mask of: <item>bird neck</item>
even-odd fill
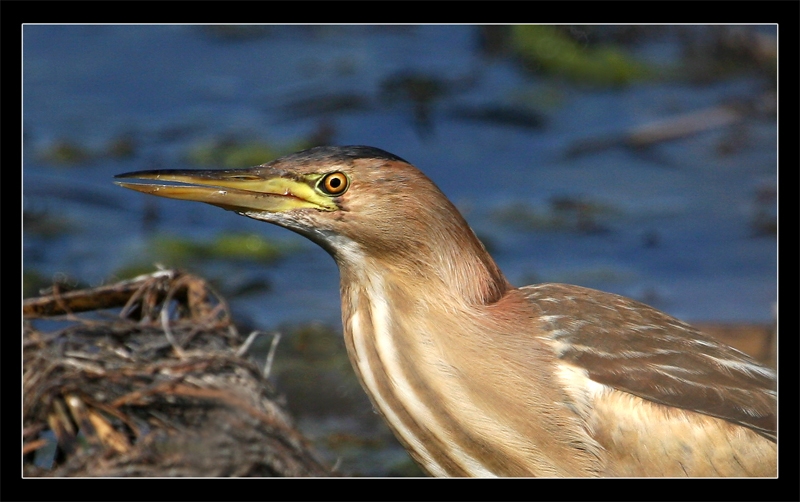
[[[505,461],[515,453],[496,441],[491,431],[499,427],[505,435],[525,444],[525,451],[538,452],[541,447],[532,438],[551,436],[527,418],[532,407],[542,408],[559,423],[570,425],[562,409],[553,406],[559,399],[541,380],[551,373],[550,362],[535,341],[521,348],[511,343],[518,332],[531,332],[525,301],[520,292],[509,285],[485,250],[442,261],[441,256],[427,256],[417,262],[401,255],[392,263],[367,255],[358,256],[355,245],[341,248],[337,257],[340,266],[343,333],[350,360],[362,385],[397,436],[415,458],[430,474],[459,476],[528,475],[532,473],[517,467],[525,463]],[[509,378],[520,382],[529,397],[522,401],[505,383]],[[548,458],[537,472],[552,476],[559,471]],[[464,252],[467,246],[438,246],[441,253]],[[498,451],[489,462],[481,462],[481,451]],[[546,389],[541,397],[528,388],[538,387]],[[531,373],[519,373],[529,365],[537,369]],[[504,361],[499,370],[491,365]]]
[[[443,302],[473,307],[493,304],[500,300],[507,291],[513,288],[480,241],[455,208],[450,218],[425,218],[426,224],[425,233],[417,229],[396,227],[382,233],[402,236],[401,240],[388,241],[380,238],[363,241],[341,237],[329,248],[340,269],[343,286],[349,282],[367,284],[370,277],[380,277],[388,286],[405,290],[411,295],[429,294],[438,298]],[[374,246],[375,241],[382,242],[381,246]]]

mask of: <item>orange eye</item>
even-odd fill
[[[321,180],[320,187],[326,194],[333,195],[340,195],[346,191],[349,185],[349,181],[345,174],[340,172],[335,172],[327,175]]]

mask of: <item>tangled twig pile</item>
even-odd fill
[[[24,471],[26,476],[323,476],[332,474],[318,460],[299,434],[257,365],[244,357],[250,340],[244,341],[232,323],[226,303],[201,278],[175,271],[163,271],[95,289],[59,293],[57,288],[47,295],[25,301],[23,401],[24,431]],[[47,333],[36,329],[43,319],[66,322],[67,326]],[[118,317],[103,319],[98,310],[121,307]],[[76,317],[77,312],[94,312],[90,317]]]

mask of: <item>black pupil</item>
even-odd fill
[[[332,189],[338,189],[341,185],[341,181],[339,178],[335,177],[331,177],[329,180],[329,184]]]

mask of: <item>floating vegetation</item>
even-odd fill
[[[588,47],[575,41],[565,32],[557,26],[543,25],[523,25],[512,27],[511,42],[517,55],[528,69],[562,77],[578,82],[599,85],[623,85],[652,76],[653,69],[632,57],[622,49],[611,45]]]
[[[448,79],[435,75],[413,71],[401,71],[384,78],[380,84],[380,100],[386,104],[403,103],[412,107],[414,120],[414,126],[420,138],[426,138],[432,135],[434,131],[433,112],[435,105],[446,97],[468,90],[474,87],[478,81],[477,74],[471,73],[452,79]]]
[[[543,129],[545,122],[545,116],[538,111],[518,106],[510,106],[504,105],[490,104],[488,105],[469,107],[465,106],[457,107],[449,112],[452,117],[457,119],[477,121],[495,125],[531,129]]]
[[[700,30],[682,26],[678,33],[681,40],[682,62],[682,75],[691,82],[706,83],[739,74],[760,75],[769,78],[774,84],[777,80],[777,31],[773,34],[758,31],[751,26],[725,26],[719,25]]]
[[[287,245],[273,242],[258,234],[252,233],[222,233],[209,242],[203,242],[183,237],[177,237],[169,235],[156,235],[148,247],[152,252],[154,260],[169,263],[178,263],[194,260],[242,260],[262,262],[271,262],[279,258],[290,249]]]
[[[23,209],[23,217],[22,219],[24,234],[49,239],[57,237],[75,231],[76,227],[73,221],[61,214],[55,213],[50,210],[27,210]]]
[[[158,234],[150,238],[145,247],[145,253],[139,253],[123,266],[114,271],[113,276],[119,278],[131,278],[152,270],[153,263],[168,267],[179,267],[202,271],[209,276],[214,284],[229,297],[235,297],[251,294],[267,292],[271,289],[270,282],[263,273],[261,267],[249,274],[241,274],[231,271],[239,267],[235,262],[247,262],[263,264],[270,264],[298,248],[293,243],[274,242],[260,235],[251,233],[224,233],[210,240],[201,240],[164,234]]]
[[[137,145],[132,135],[126,134],[112,139],[105,147],[105,155],[110,158],[121,159],[130,158],[134,156],[136,152]]]
[[[550,199],[549,206],[546,210],[537,210],[524,203],[513,203],[497,210],[493,211],[491,217],[500,224],[508,225],[526,231],[565,231],[589,234],[609,232],[609,227],[601,221],[618,212],[616,209],[608,205],[598,203],[571,196],[557,196]]]
[[[711,130],[736,125],[746,118],[741,106],[722,105],[669,117],[643,124],[638,125],[620,133],[616,133],[583,138],[576,140],[566,150],[566,157],[573,157],[596,153],[608,149],[620,147],[639,150],[651,147],[661,143],[680,139]]]
[[[63,165],[79,164],[85,163],[95,156],[85,147],[75,142],[61,139],[57,141],[38,152],[38,158],[42,161],[50,164]]]
[[[255,233],[241,233],[229,234],[221,234],[209,245],[209,255],[216,258],[225,259],[247,260],[267,262],[272,261],[280,257],[284,251],[284,247],[269,240]]]
[[[282,112],[286,115],[292,118],[303,118],[323,116],[339,115],[350,112],[365,111],[374,107],[368,96],[363,95],[352,92],[344,92],[342,93],[333,93],[300,98],[289,102],[281,107]]]
[[[123,134],[111,139],[105,144],[98,148],[89,147],[74,140],[60,139],[38,150],[36,156],[42,162],[53,165],[64,166],[88,164],[105,159],[120,159],[129,158],[135,156],[137,145],[131,134]]]
[[[291,144],[276,146],[266,142],[257,140],[221,139],[223,140],[214,140],[200,144],[190,149],[186,155],[187,161],[197,166],[234,169],[251,167],[267,163],[284,155],[316,146],[310,142],[302,141]]]

